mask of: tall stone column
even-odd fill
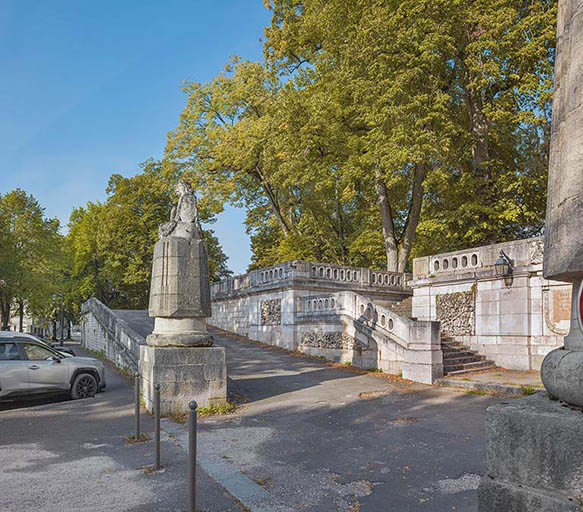
[[[554,511],[575,512],[581,510],[583,495],[583,419],[581,415],[583,404],[583,345],[581,284],[583,277],[583,2],[579,0],[559,0],[551,149],[545,241],[544,277],[573,283],[571,327],[564,346],[548,354],[543,362],[541,376],[547,391],[489,408],[487,423],[487,472],[481,482],[479,490],[479,512],[521,512]]]
[[[177,185],[178,205],[172,210],[170,222],[162,225],[159,230],[160,240],[155,244],[150,295],[149,315],[156,318],[154,330],[146,339],[146,346],[141,346],[140,363],[146,407],[151,411],[154,385],[160,384],[161,414],[187,412],[189,401],[196,400],[201,407],[226,402],[226,364],[224,348],[213,346],[212,340],[207,331],[206,318],[211,316],[211,306],[207,252],[198,220],[196,200],[189,183],[182,181]]]
[[[544,278],[573,282],[571,324],[570,331],[565,340],[565,346],[552,352],[545,358],[541,370],[542,380],[550,395],[572,405],[583,407],[583,332],[581,319],[583,311],[582,283],[583,279],[583,2],[575,0],[562,0],[559,5],[552,132],[545,241]]]

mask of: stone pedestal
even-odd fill
[[[547,393],[540,392],[532,396],[493,406],[488,409],[487,428],[487,471],[479,486],[479,512],[574,512],[583,510],[583,414],[579,411],[568,408],[555,401],[551,401]]]
[[[160,384],[161,407],[161,415],[167,415],[173,413],[183,413],[188,411],[188,403],[195,399],[200,407],[205,407],[216,404],[224,404],[227,399],[227,378],[225,349],[221,347],[160,347],[144,345],[140,348],[140,371],[143,381],[142,389],[146,407],[149,412],[153,410],[153,401],[154,384]]]

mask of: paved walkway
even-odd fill
[[[485,413],[487,407],[499,399],[421,385],[392,383],[388,379],[331,367],[322,361],[295,356],[215,331],[216,342],[226,347],[231,390],[247,398],[250,402],[232,415],[201,420],[199,434],[201,456],[222,458],[267,490],[274,499],[293,510],[312,511],[473,511],[477,510],[477,485],[484,469]]]
[[[212,511],[232,511],[241,509],[232,495],[241,497],[252,512],[299,511],[311,512],[406,511],[477,511],[477,486],[485,465],[485,409],[501,399],[422,385],[392,382],[386,378],[329,366],[323,361],[297,356],[243,340],[227,333],[215,331],[216,342],[226,347],[230,392],[245,397],[247,403],[231,415],[199,419],[199,462],[213,477],[199,470],[199,492],[201,509]],[[185,428],[165,420],[165,429],[173,435],[165,437],[163,452],[167,467],[165,473],[150,475],[142,470],[152,459],[152,443],[129,445],[123,439],[133,431],[132,389],[123,379],[110,371],[108,390],[93,400],[55,402],[36,407],[0,412],[0,511],[177,511],[185,508],[185,457],[180,442],[184,440]],[[151,419],[144,415],[144,431],[151,431]],[[141,329],[147,334],[145,321]]]
[[[129,383],[111,369],[107,368],[107,390],[92,399],[72,401],[64,397],[53,397],[35,401],[12,403],[0,403],[0,511],[5,512],[122,512],[181,512],[187,508],[186,482],[186,453],[174,439],[164,437],[162,446],[163,472],[150,474],[143,469],[153,461],[153,441],[135,444],[126,443],[125,438],[133,434],[134,423],[133,404],[133,390]],[[200,510],[218,512],[243,510],[223,489],[203,471],[198,471],[198,491]],[[150,416],[142,414],[142,431],[152,435],[152,420]]]

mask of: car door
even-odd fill
[[[25,360],[22,353],[19,349],[17,344],[12,341],[0,341],[0,397],[26,393],[29,387],[28,380],[28,361]]]
[[[64,359],[62,360],[50,349],[39,344],[31,343],[24,343],[23,348],[28,364],[28,379],[30,392],[49,390],[66,390],[69,386],[69,366]]]

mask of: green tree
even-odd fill
[[[93,295],[108,306],[123,308],[147,308],[154,245],[158,238],[158,226],[168,220],[174,202],[173,187],[180,173],[171,167],[164,169],[158,161],[148,161],[142,165],[142,171],[135,176],[127,178],[117,174],[112,175],[106,190],[108,195],[105,203],[88,203],[86,207],[75,210],[70,218],[68,240],[72,252],[73,270],[71,279],[75,284],[71,289],[71,303],[79,304]],[[226,257],[212,231],[203,230],[208,249],[210,279],[215,280],[229,274]],[[201,206],[201,219],[210,223],[213,219],[205,207]],[[71,305],[71,313],[76,309]]]
[[[47,219],[44,215],[44,210],[35,198],[19,188],[13,191],[0,196],[0,242],[1,246],[0,267],[0,306],[2,329],[7,329],[11,313],[16,309],[20,317],[20,330],[22,330],[22,320],[27,308],[33,313],[36,306],[48,300],[58,280],[58,271],[62,255],[62,238],[59,232],[59,223],[57,219]]]

